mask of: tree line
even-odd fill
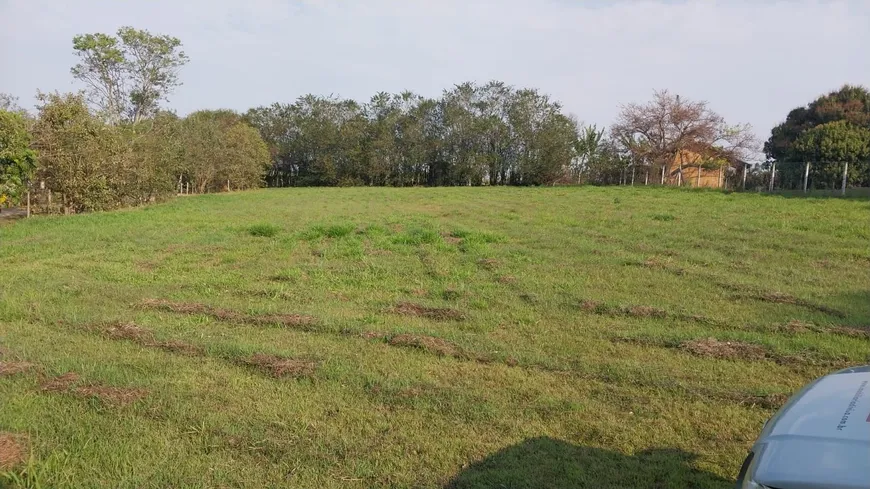
[[[783,186],[796,185],[811,161],[811,186],[833,186],[842,163],[851,163],[850,184],[870,186],[870,94],[865,87],[846,86],[789,113],[762,147],[768,161],[753,168],[746,164],[763,151],[748,124],[729,124],[705,102],[686,99],[665,90],[654,92],[651,102],[623,105],[615,123],[609,128],[581,124],[557,102],[534,88],[516,88],[501,82],[458,84],[433,99],[409,92],[378,93],[364,103],[332,96],[304,95],[293,102],[253,108],[243,113],[226,110],[201,110],[180,118],[162,106],[180,82],[180,70],[188,61],[179,39],[125,26],[112,35],[98,33],[75,36],[72,43],[77,62],[69,71],[88,89],[77,94],[39,93],[35,114],[20,109],[13,98],[0,94],[0,203],[20,203],[30,191],[38,193],[45,212],[80,212],[143,204],[185,193],[204,193],[268,186],[383,186],[607,184],[663,184],[738,188],[739,177],[758,180],[767,172]]]

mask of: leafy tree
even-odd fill
[[[36,167],[36,153],[31,147],[31,136],[27,129],[27,125],[24,117],[21,113],[0,109],[0,205],[8,200],[18,201],[27,186]]]
[[[117,32],[117,37],[100,33],[76,35],[73,40],[74,51],[80,62],[70,70],[74,77],[85,83],[88,87],[91,102],[95,104],[111,123],[127,121],[135,123],[157,112],[160,100],[165,99],[178,84],[178,71],[189,60],[181,48],[180,40],[171,36],[151,34],[148,30],[138,30],[131,27],[122,27]]]
[[[842,164],[848,163],[851,169],[848,174],[848,185],[869,185],[868,166],[870,166],[870,130],[843,119],[816,126],[802,133],[793,144],[793,153],[802,155],[810,162],[824,162],[820,164],[811,165],[811,180],[829,188],[837,188],[841,180]]]
[[[90,113],[81,94],[39,94],[38,117],[34,126],[34,145],[40,154],[39,178],[46,182],[48,188],[60,194],[66,212],[76,212],[107,209],[118,205],[114,182],[123,175],[116,170],[120,165],[120,159],[124,153],[122,139],[116,129],[105,125]]]
[[[269,149],[257,131],[246,123],[241,116],[231,111],[221,110],[217,111],[199,111],[189,115],[182,123],[180,128],[181,152],[181,180],[191,182],[196,190],[201,193],[213,191],[246,189],[260,186],[269,163]]]
[[[785,121],[772,129],[771,136],[765,144],[764,149],[768,159],[781,163],[777,168],[782,184],[787,187],[798,187],[802,185],[806,162],[810,162],[810,186],[831,186],[836,179],[835,175],[841,174],[843,164],[848,162],[850,166],[849,184],[864,185],[870,178],[867,174],[866,163],[861,144],[861,130],[870,130],[870,92],[866,87],[845,85],[840,89],[819,97],[806,106],[796,108],[789,112]],[[830,126],[835,121],[845,124]],[[834,138],[845,138],[837,143]]]

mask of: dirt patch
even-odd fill
[[[819,331],[819,328],[814,324],[794,319],[785,324],[777,326],[775,331],[795,334]]]
[[[285,327],[300,327],[313,325],[317,321],[313,316],[294,314],[279,314],[251,315],[195,303],[174,302],[160,299],[146,299],[141,302],[142,307],[161,310],[181,314],[202,314],[222,321],[237,322],[260,325],[277,325]]]
[[[461,312],[457,310],[448,308],[437,308],[424,306],[408,302],[401,302],[392,308],[391,312],[401,315],[423,317],[430,319],[444,321],[459,321],[465,319],[465,315]]]
[[[448,244],[453,245],[457,245],[459,244],[464,240],[461,238],[449,235],[442,235],[443,240]]]
[[[768,351],[762,346],[749,343],[734,341],[720,341],[713,338],[686,341],[680,344],[680,348],[694,355],[711,358],[735,360],[733,359],[748,360],[764,360],[768,358]]]
[[[120,340],[129,340],[137,342],[143,342],[150,341],[153,335],[150,331],[131,323],[111,325],[105,329],[105,335],[111,339]]]
[[[36,365],[30,362],[18,361],[11,361],[9,362],[0,362],[0,377],[9,376],[25,373],[33,369]]]
[[[491,270],[495,269],[500,263],[497,259],[489,258],[478,260],[478,265],[486,269]]]
[[[389,344],[393,346],[409,347],[420,349],[440,356],[461,357],[461,350],[457,346],[450,342],[443,339],[424,335],[404,334],[399,334],[390,339]]]
[[[241,321],[260,325],[276,325],[286,327],[297,327],[313,325],[317,321],[314,317],[306,315],[292,314],[271,314],[269,315],[253,316],[241,315]]]
[[[376,339],[383,340],[389,337],[388,333],[373,331],[367,331],[359,334],[359,337],[366,339]]]
[[[628,306],[621,309],[622,314],[634,317],[649,317],[662,318],[668,315],[666,311],[650,306]]]
[[[71,392],[79,396],[86,397],[94,397],[107,404],[118,406],[125,406],[133,403],[143,398],[147,395],[147,391],[143,389],[115,387],[98,384],[94,384],[76,387]]]
[[[417,288],[419,289],[413,289],[411,292],[412,295],[419,297],[424,297],[429,294],[428,293],[425,289]]]
[[[827,331],[834,334],[851,337],[857,338],[861,338],[870,339],[870,329],[866,329],[843,326],[833,326],[835,327],[828,328]]]
[[[286,358],[267,354],[257,354],[243,359],[240,361],[246,365],[257,369],[267,373],[272,376],[278,378],[286,377],[297,378],[309,376],[313,374],[317,365],[315,361]]]
[[[579,305],[580,309],[586,312],[591,313],[601,314],[607,312],[607,307],[603,302],[592,300],[582,300]]]
[[[155,340],[151,331],[131,323],[113,325],[105,328],[104,333],[108,338],[116,340],[126,340],[131,341],[145,347],[156,348],[182,355],[189,356],[197,356],[205,353],[201,347],[177,340],[167,340],[165,341]]]
[[[504,275],[506,276],[502,276],[498,277],[497,281],[502,284],[507,284],[505,285],[513,284],[517,282],[517,278],[515,276],[509,275]]]
[[[42,391],[51,392],[60,392],[72,389],[81,379],[79,375],[74,372],[69,372],[54,378],[44,380],[40,386]]]
[[[41,384],[41,390],[47,392],[66,392],[81,397],[94,397],[107,404],[118,406],[125,406],[143,398],[147,395],[147,391],[143,389],[133,388],[114,387],[98,383],[81,384],[81,376],[73,372],[69,372],[60,376],[50,379],[44,380]]]
[[[0,471],[12,469],[25,461],[27,452],[26,445],[26,439],[23,435],[18,435],[6,432],[0,432]]]
[[[210,307],[202,304],[177,302],[160,299],[144,299],[141,303],[142,306],[146,308],[157,309],[180,314],[204,314],[209,315],[215,310]]]

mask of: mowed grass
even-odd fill
[[[3,485],[63,488],[230,487],[727,488],[764,420],[799,386],[835,368],[867,362],[870,351],[870,205],[867,200],[807,199],[656,188],[583,188],[282,189],[192,197],[142,209],[66,217],[35,218],[0,227],[0,453]]]

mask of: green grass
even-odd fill
[[[193,197],[141,209],[67,217],[36,218],[0,227],[0,343],[3,361],[28,361],[38,366],[28,372],[0,377],[0,431],[25,436],[30,459],[0,475],[0,486],[69,488],[222,487],[512,487],[607,487],[728,488],[761,425],[784,398],[809,380],[839,366],[867,362],[870,340],[845,334],[870,324],[870,203],[861,199],[807,199],[656,188],[584,188],[288,189]],[[690,353],[684,342],[709,338],[758,345],[764,357],[716,359]],[[279,379],[255,367],[254,354],[274,355],[314,367]],[[127,404],[88,394],[86,385],[140,390],[141,397]],[[46,380],[67,372],[76,372],[81,380],[65,392],[41,389]],[[150,337],[117,339],[106,328],[128,322],[150,331]]]

